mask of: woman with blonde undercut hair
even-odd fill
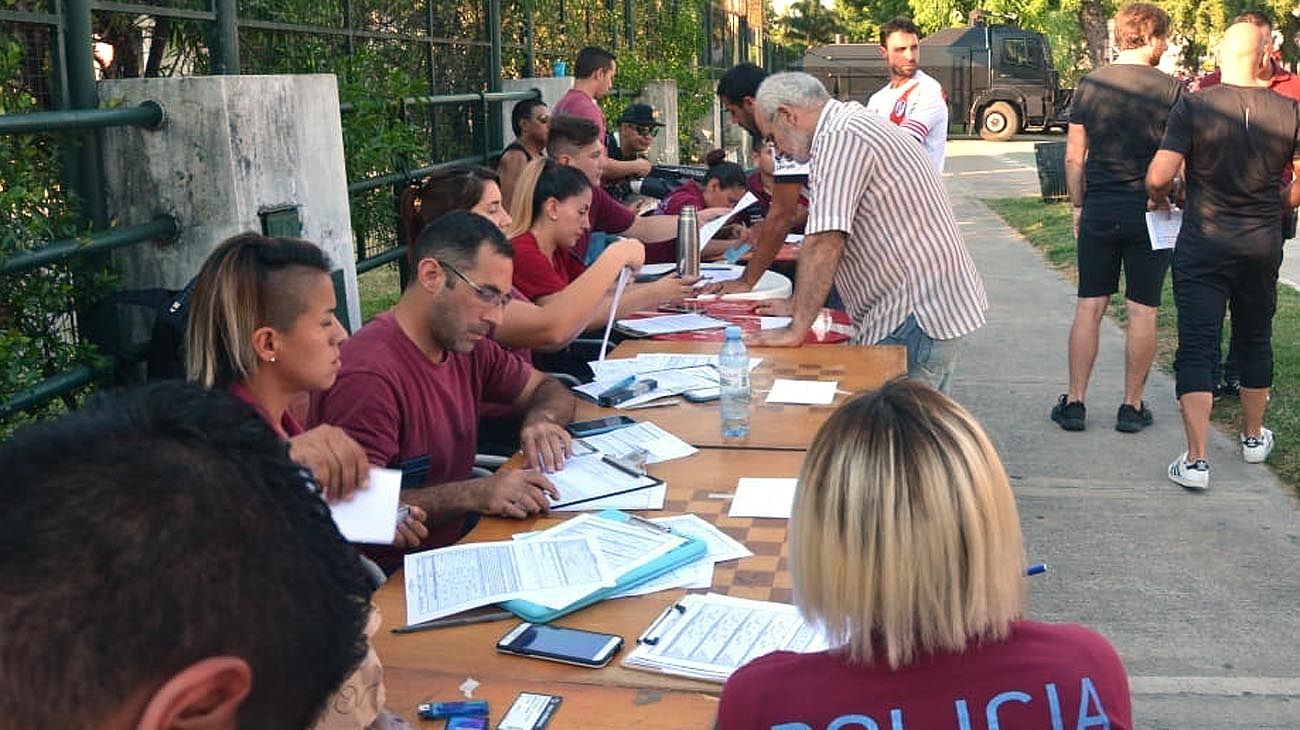
[[[990,439],[966,409],[927,385],[900,380],[846,402],[817,432],[801,471],[790,528],[790,566],[797,605],[806,619],[824,631],[832,650],[807,654],[778,652],[756,659],[734,673],[723,690],[717,728],[970,728],[974,716],[982,727],[1041,729],[1096,727],[1126,730],[1132,727],[1128,680],[1118,655],[1103,637],[1081,626],[1025,621],[1026,563],[1017,510],[1006,472]]]

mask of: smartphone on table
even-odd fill
[[[617,415],[570,423],[566,427],[570,434],[578,438],[597,435],[635,424],[636,420],[627,416]]]
[[[524,622],[508,632],[496,645],[499,652],[543,659],[592,668],[605,667],[622,646],[624,640],[616,635]]]
[[[702,403],[714,401],[720,399],[720,387],[711,387],[692,391],[688,391],[683,394],[686,400],[695,403]]]

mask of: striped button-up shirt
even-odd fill
[[[805,229],[807,235],[835,230],[846,234],[846,244],[833,281],[857,330],[854,342],[872,344],[886,337],[912,314],[926,335],[938,340],[957,338],[981,327],[988,304],[983,283],[966,248],[940,178],[922,146],[898,128],[875,116],[859,103],[830,100],[823,109],[811,145],[810,186],[816,190]]]

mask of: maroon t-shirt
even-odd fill
[[[253,407],[261,418],[282,438],[290,438],[302,434],[305,429],[292,415],[288,409],[283,413],[279,424],[274,423],[267,412],[257,400],[253,393],[241,383],[236,383],[230,387],[229,392],[237,398]]]
[[[530,231],[525,231],[510,240],[514,251],[513,283],[516,289],[532,301],[561,291],[587,269],[572,250],[558,246],[550,257],[541,251],[536,238]]]
[[[580,261],[585,261],[589,246],[591,231],[597,231],[612,234],[621,234],[634,224],[636,217],[632,210],[620,203],[600,186],[594,186],[592,190],[592,201],[589,212],[590,229],[582,233],[573,249]]]
[[[689,205],[694,206],[697,211],[702,210],[707,207],[702,188],[694,180],[689,180],[671,193],[660,202],[655,211],[656,214],[673,215],[678,215],[684,206]]]
[[[845,727],[914,728],[965,728],[997,726],[1019,730],[1055,730],[1061,728],[1089,727],[1132,730],[1131,699],[1125,670],[1115,650],[1103,637],[1084,627],[1023,621],[1014,623],[1007,641],[982,646],[974,643],[964,652],[932,655],[892,672],[882,659],[868,666],[850,664],[842,653],[824,652],[805,654],[775,652],[750,662],[732,675],[722,691],[717,730]]]
[[[427,486],[468,479],[474,462],[480,407],[483,402],[510,403],[523,391],[532,369],[491,339],[483,338],[469,354],[448,352],[441,363],[434,363],[400,328],[391,310],[378,315],[342,345],[342,368],[333,387],[313,400],[311,415],[312,423],[330,423],[347,431],[365,450],[372,465],[404,470],[403,486]],[[438,547],[454,542],[464,527],[459,520],[432,526],[422,547]]]
[[[563,95],[551,109],[551,117],[569,116],[582,118],[594,122],[599,128],[598,139],[604,144],[606,136],[606,124],[603,114],[594,99],[589,95],[575,88],[571,88]]]

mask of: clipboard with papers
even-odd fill
[[[616,584],[590,591],[569,592],[559,591],[549,596],[531,596],[530,600],[518,599],[505,602],[500,605],[524,620],[536,623],[546,623],[642,584],[678,567],[698,559],[707,553],[708,546],[703,540],[673,533],[670,529],[639,517],[615,510],[581,515],[554,527],[522,538],[526,540],[541,540],[582,536],[594,538],[599,545],[604,557],[616,574]]]

